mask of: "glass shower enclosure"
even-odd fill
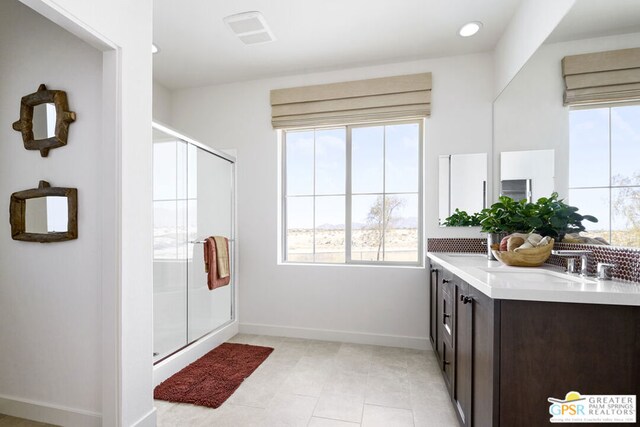
[[[153,123],[153,173],[154,255],[153,264],[154,364],[162,360],[210,333],[232,322],[234,318],[235,273],[234,264],[234,193],[235,159],[230,156],[189,139],[161,125]],[[223,236],[229,239],[231,281],[229,285],[212,290],[208,289],[204,260],[204,239],[210,236]]]

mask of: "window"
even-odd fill
[[[640,105],[624,105],[584,109],[578,109],[570,111],[570,148],[569,199],[571,204],[580,208],[580,212],[596,216],[600,222],[594,224],[584,221],[589,235],[602,237],[613,245],[640,247],[640,161]]]
[[[422,265],[422,121],[283,131],[283,217],[284,261],[312,263],[377,263]]]

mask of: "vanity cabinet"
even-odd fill
[[[576,391],[582,394],[640,395],[640,307],[615,305],[498,299],[493,299],[436,263],[431,263],[430,306],[436,308],[431,313],[430,337],[460,425],[465,427],[514,426],[520,427],[550,425],[548,397],[563,399],[567,392]]]
[[[430,338],[460,423],[464,426],[492,426],[494,400],[493,395],[493,382],[494,362],[492,345],[494,333],[494,301],[483,294],[447,270],[436,264],[432,264],[430,282],[430,303],[431,311]]]

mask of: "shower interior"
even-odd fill
[[[153,284],[154,288],[153,312],[154,316],[153,361],[157,363],[207,335],[234,321],[235,272],[234,207],[234,158],[189,139],[161,125],[153,123],[153,190],[154,236]],[[204,238],[215,235],[226,236],[229,240],[231,284],[212,290],[208,289],[204,261]]]

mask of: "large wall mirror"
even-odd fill
[[[615,246],[640,247],[640,139],[640,96],[627,102],[605,103],[577,106],[565,106],[563,98],[565,87],[561,62],[567,56],[640,47],[640,0],[619,0],[612,2],[597,0],[579,0],[494,103],[494,150],[493,164],[498,165],[493,172],[494,194],[500,194],[502,161],[501,153],[547,150],[554,152],[553,188],[572,205],[580,207],[580,213],[593,215],[600,219],[598,223],[584,222],[589,236],[603,238]],[[640,73],[640,69],[634,69],[633,73]],[[548,168],[546,163],[537,166]]]
[[[438,172],[439,180],[439,224],[443,225],[444,220],[454,213],[456,209],[472,214],[479,212],[486,207],[487,201],[487,153],[475,153],[471,154],[456,154],[439,156],[439,168]]]

